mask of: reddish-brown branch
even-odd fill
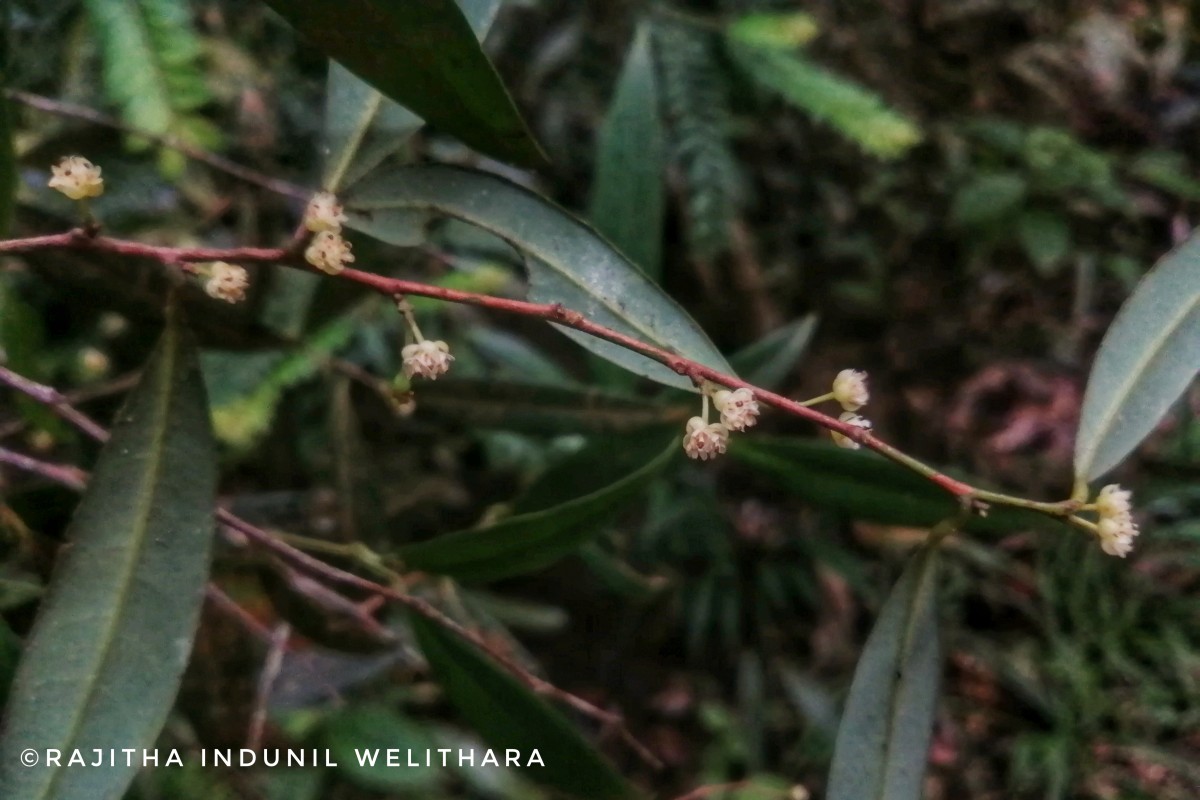
[[[258,548],[269,551],[291,566],[330,584],[352,588],[396,602],[450,631],[482,651],[536,692],[556,699],[600,723],[605,731],[616,731],[624,742],[654,769],[662,766],[660,760],[628,730],[621,715],[601,708],[538,677],[489,644],[482,636],[448,617],[422,598],[410,595],[334,567],[295,548],[260,528],[234,515],[226,509],[218,507],[215,513],[218,522]],[[0,367],[0,381],[51,409],[89,436],[103,442],[108,440],[109,434],[104,428],[68,404],[58,391]],[[87,473],[76,468],[49,464],[0,447],[0,461],[81,491],[87,486]],[[208,596],[222,606],[220,591],[212,587]]]
[[[556,304],[543,304],[470,292],[385,276],[354,269],[345,269],[336,277],[368,287],[386,296],[414,295],[488,308],[502,312],[537,318],[575,329],[634,351],[660,363],[697,384],[707,381],[731,388],[747,388],[763,403],[838,433],[915,471],[955,497],[967,498],[976,493],[975,488],[931,468],[893,447],[865,429],[826,415],[799,402],[591,321],[578,312]],[[66,233],[0,242],[0,253],[16,253],[58,248],[111,253],[154,260],[167,265],[181,265],[189,262],[217,260],[246,263],[277,263],[308,270],[296,257],[296,239],[289,248],[175,248],[91,235],[86,229],[76,229]]]

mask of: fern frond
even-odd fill
[[[741,171],[731,147],[729,131],[733,119],[728,102],[727,77],[716,57],[714,34],[676,21],[661,21],[654,24],[655,42],[663,81],[663,100],[670,125],[672,157],[684,173],[687,195],[688,241],[691,252],[699,258],[710,259],[727,249],[731,224],[740,206],[743,182]]]
[[[736,65],[749,77],[815,118],[829,125],[873,155],[883,158],[894,158],[900,156],[921,140],[921,132],[913,123],[887,106],[878,95],[847,79],[838,76],[788,50],[752,45],[736,37],[731,37],[729,51]]]
[[[193,29],[189,5],[181,0],[86,0],[87,10],[101,47],[105,90],[110,100],[120,107],[123,118],[130,126],[153,133],[174,135],[191,144],[210,147],[216,145],[219,134],[212,124],[193,112],[211,101],[211,95],[199,67],[200,43]]]

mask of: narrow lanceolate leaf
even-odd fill
[[[425,122],[418,115],[382,95],[379,91],[336,62],[331,60],[327,84],[325,119],[325,168],[322,186],[328,191],[336,192],[353,183],[400,149]],[[457,0],[478,40],[484,38],[498,12],[501,0]]]
[[[638,793],[629,785],[563,715],[510,674],[453,634],[420,616],[412,615],[410,620],[420,648],[449,700],[491,748],[520,750],[522,766],[528,764],[535,751],[543,765],[521,770],[521,775],[572,797],[588,800],[614,800],[638,797]]]
[[[810,314],[776,329],[730,357],[731,363],[746,380],[759,387],[775,390],[780,387],[806,351],[816,329],[817,319],[816,314]]]
[[[577,550],[596,533],[598,524],[620,512],[623,506],[639,496],[679,449],[674,439],[664,449],[661,437],[647,436],[638,441],[608,437],[581,451],[534,484],[516,504],[516,515],[491,526],[446,534],[428,541],[402,548],[399,555],[407,567],[454,577],[464,581],[489,581],[540,570]]]
[[[1085,395],[1075,450],[1075,471],[1079,480],[1094,481],[1119,463],[1153,430],[1172,404],[1179,398],[1200,369],[1200,234],[1194,234],[1188,241],[1164,257],[1143,279],[1121,309],[1104,338],[1094,362]]]
[[[638,30],[619,78],[613,100],[599,135],[596,170],[589,216],[595,226],[648,275],[657,278],[661,271],[662,229],[665,203],[663,173],[666,154],[665,133],[659,107],[659,96],[649,28],[643,24]]]
[[[138,385],[119,415],[67,534],[67,540],[16,674],[0,740],[0,781],[6,800],[90,800],[119,798],[134,776],[138,764],[89,769],[66,767],[72,750],[151,748],[174,700],[191,647],[207,576],[216,475],[215,456],[204,391],[194,347],[175,310],[171,312],[166,330]],[[64,753],[59,768],[44,763],[47,747]],[[28,747],[42,756],[34,767],[22,765],[21,754]]]
[[[827,797],[831,800],[919,800],[935,713],[940,669],[937,608],[938,549],[926,546],[912,559],[886,602],[864,648],[851,685],[837,734]]]
[[[357,184],[344,200],[353,225],[368,223],[377,216],[401,211],[424,210],[466,221],[503,238],[524,255],[530,271],[530,299],[537,302],[558,303],[583,314],[585,318],[727,373],[731,368],[687,312],[590,227],[541,196],[488,173],[448,167],[422,166],[383,169]],[[629,370],[665,384],[690,389],[691,381],[659,364],[633,352],[572,329],[562,328],[563,332],[597,354]]]
[[[270,6],[318,48],[379,91],[433,125],[453,135],[479,151],[498,158],[530,166],[542,163],[545,159],[477,39],[467,19],[454,0],[423,0],[419,2],[393,2],[389,0],[266,0]]]

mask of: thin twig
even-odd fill
[[[176,151],[191,159],[205,164],[217,170],[275,193],[300,199],[306,199],[312,195],[312,190],[283,180],[272,177],[200,148],[191,145],[172,135],[152,133],[126,124],[91,108],[13,89],[8,89],[3,92],[8,98],[32,108],[53,114],[82,120],[150,140],[162,146]]]
[[[731,388],[747,388],[763,403],[838,433],[916,472],[955,497],[968,501],[984,495],[975,487],[946,475],[895,448],[861,427],[847,423],[807,407],[802,403],[753,385],[748,382],[588,320],[580,313],[556,303],[537,303],[487,295],[390,277],[353,269],[343,269],[337,277],[365,286],[392,298],[414,295],[488,308],[502,312],[541,319],[575,329],[641,354],[692,380],[697,385],[707,381]],[[220,260],[247,263],[279,263],[309,271],[314,271],[298,259],[295,240],[288,248],[209,248],[157,246],[93,235],[87,229],[75,229],[67,233],[0,242],[0,254],[62,248],[111,253],[154,260],[167,265],[180,265],[188,262]],[[986,492],[989,501],[1025,507],[1058,517],[1067,516],[1071,511],[1063,503],[1041,503]]]
[[[291,632],[291,625],[281,622],[274,630],[270,637],[270,645],[262,669],[257,687],[254,708],[250,721],[246,747],[257,752],[261,745],[267,717],[269,699],[274,686],[279,677]]]
[[[448,617],[422,598],[407,594],[331,566],[291,546],[264,530],[234,515],[225,508],[217,507],[215,514],[217,521],[260,548],[271,552],[291,566],[331,584],[354,588],[373,595],[384,597],[404,606],[446,629],[478,648],[536,692],[556,699],[600,723],[605,729],[617,731],[624,742],[645,761],[656,769],[661,767],[661,761],[628,730],[621,715],[601,708],[542,679],[494,648],[480,635]],[[0,367],[0,377],[4,383],[52,409],[90,436],[106,442],[110,435],[95,422],[65,402],[60,392]],[[86,473],[78,470],[72,472],[30,459],[0,448],[0,461],[47,477],[79,490],[86,486]]]
[[[44,461],[4,448],[0,448],[0,463],[9,465],[30,473],[35,474],[78,491],[82,491],[86,486],[87,481],[86,473],[74,466],[56,464]]]

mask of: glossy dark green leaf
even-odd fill
[[[661,471],[679,449],[674,441],[664,448],[662,437],[646,436],[639,440],[603,439],[550,470],[515,503],[515,515],[485,528],[455,532],[402,548],[398,554],[408,568],[448,575],[464,581],[488,581],[539,570],[575,551],[595,533],[597,524],[612,516],[646,489],[650,479]]]
[[[152,747],[174,699],[191,646],[207,580],[216,474],[215,456],[203,384],[190,336],[173,310],[165,331],[136,388],[121,411],[66,535],[70,545],[63,551],[17,671],[0,745],[0,781],[6,800],[88,800],[121,796],[138,766],[83,769],[51,766],[23,767],[19,754],[26,748],[72,750]]]
[[[778,389],[808,348],[817,325],[817,315],[809,314],[775,330],[730,357],[730,362],[745,379],[756,386],[769,389]]]
[[[559,303],[582,314],[588,319],[726,372],[732,370],[688,313],[590,227],[541,196],[489,173],[448,167],[422,166],[382,169],[355,185],[344,200],[355,225],[395,212],[426,211],[466,221],[504,239],[524,255],[530,272],[530,299],[537,302]],[[691,390],[691,381],[662,365],[626,349],[569,328],[559,328],[583,346],[629,370],[669,385]]]
[[[331,60],[327,83],[325,118],[325,167],[322,187],[328,191],[337,192],[358,180],[388,157],[401,149],[412,135],[424,125],[423,119],[394,101],[384,97],[379,91],[336,62]],[[501,0],[458,0],[458,4],[477,38],[483,40],[496,16]]]
[[[1075,449],[1075,469],[1078,479],[1093,481],[1120,463],[1154,428],[1200,370],[1200,234],[1194,233],[1190,239],[1161,259],[1143,279],[1121,309],[1101,343],[1087,384]]]
[[[545,159],[476,38],[467,19],[454,0],[423,0],[419,2],[395,2],[391,0],[267,0],[268,4],[319,49],[385,95],[433,125],[485,154],[528,166],[540,165]]]
[[[596,228],[650,276],[657,279],[661,272],[661,256],[665,202],[664,172],[666,156],[666,138],[659,107],[659,97],[650,30],[644,23],[638,29],[619,77],[613,99],[598,136],[598,149],[589,216]]]
[[[514,748],[520,751],[523,765],[528,763],[535,749],[544,765],[520,770],[522,776],[581,800],[614,800],[638,797],[638,793],[631,787],[561,713],[472,646],[423,617],[411,615],[410,620],[420,648],[449,700],[492,748],[503,749]]]
[[[836,740],[827,793],[828,800],[919,800],[932,732],[940,673],[937,595],[938,571],[938,547],[925,547],[915,555],[885,603],[861,655],[844,708]]]
[[[957,501],[922,477],[872,452],[843,449],[829,442],[806,439],[791,439],[754,436],[731,441],[730,455],[774,480],[792,494],[819,508],[830,509],[854,518],[893,525],[929,527],[955,514],[959,508]],[[1044,527],[1057,524],[1037,514],[1008,508],[993,508],[986,517],[973,516],[966,525],[968,531],[1002,531],[1022,527]]]

